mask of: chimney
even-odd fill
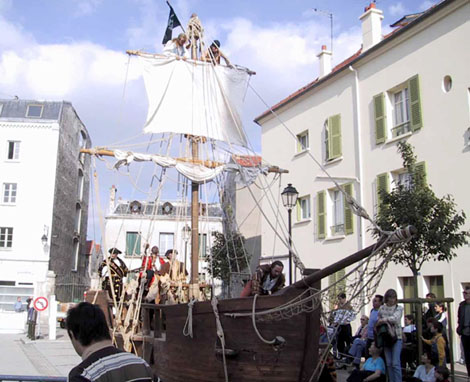
[[[115,185],[112,185],[110,193],[109,208],[109,212],[110,214],[114,213],[114,212],[116,205],[115,203],[116,201],[117,187],[116,189]]]
[[[322,49],[320,53],[316,56],[318,57],[320,62],[319,73],[319,78],[321,78],[327,75],[332,71],[332,67],[331,58],[332,54],[331,51],[327,51],[327,49],[326,45],[322,45]]]
[[[383,12],[377,9],[375,3],[370,3],[370,5],[364,9],[364,14],[359,17],[362,23],[362,28],[363,44],[362,53],[378,43],[382,40],[382,27],[381,23],[383,19]]]

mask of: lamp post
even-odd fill
[[[185,243],[184,260],[185,267],[187,267],[187,246],[191,233],[191,229],[186,223],[182,230],[182,236]]]
[[[288,212],[288,219],[289,241],[288,239],[289,247],[289,284],[292,285],[292,224],[291,217],[292,209],[296,206],[298,195],[298,191],[294,188],[290,182],[281,194],[283,205],[287,208]]]

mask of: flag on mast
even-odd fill
[[[167,1],[168,7],[169,5],[170,10],[167,27],[165,33],[162,43],[164,45],[169,41],[172,39],[172,30],[177,27],[182,25],[181,24],[169,2]]]

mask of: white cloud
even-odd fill
[[[76,0],[76,5],[77,7],[74,15],[77,17],[86,16],[91,14],[95,12],[102,2],[102,0]]]
[[[391,16],[404,16],[407,12],[407,11],[401,2],[389,6],[388,10]]]

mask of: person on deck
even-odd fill
[[[167,56],[176,56],[177,59],[180,58],[186,59],[187,57],[186,44],[188,40],[186,34],[180,33],[177,37],[171,40],[166,43],[163,50],[163,54]]]
[[[464,357],[467,370],[468,377],[470,377],[470,286],[466,286],[463,292],[464,300],[459,304],[457,317],[458,319],[457,334],[461,336],[461,341],[464,351]]]
[[[110,297],[112,298],[111,284],[110,277],[112,278],[112,283],[114,287],[114,292],[116,300],[119,301],[122,293],[123,285],[123,278],[128,274],[128,269],[124,261],[117,256],[122,253],[119,249],[115,248],[111,248],[109,251],[110,255],[109,261],[109,265],[110,269],[108,271],[108,265],[106,260],[102,262],[98,270],[99,277],[105,277],[102,283],[102,288],[108,291]]]
[[[221,58],[223,58],[227,67],[233,67],[228,58],[221,52],[220,47],[220,41],[218,40],[214,40],[207,51],[206,52],[203,56],[203,61],[210,62],[214,65],[220,65],[221,61]]]
[[[170,249],[166,251],[165,256],[168,261],[163,264],[160,269],[159,273],[160,277],[169,274],[172,281],[180,281],[186,278],[188,274],[183,263],[176,259],[178,253],[175,249]]]
[[[402,346],[402,337],[401,318],[403,314],[403,307],[397,305],[397,292],[393,289],[388,289],[384,296],[384,300],[385,304],[380,307],[378,314],[378,320],[375,328],[385,324],[394,332],[396,339],[393,343],[389,343],[385,344],[384,349],[387,367],[387,372],[390,382],[401,382],[402,380],[401,362],[400,358]]]
[[[274,261],[271,265],[267,264],[259,265],[256,270],[251,279],[247,284],[241,295],[243,297],[251,295],[268,295],[277,292],[285,286],[285,277],[282,272],[284,267],[281,261]]]
[[[104,382],[108,381],[125,382],[150,382],[156,380],[150,367],[144,360],[133,354],[125,352],[114,347],[111,340],[110,333],[104,314],[100,307],[86,302],[82,302],[68,311],[66,321],[66,328],[73,346],[78,355],[82,357],[82,362],[70,371],[67,380],[71,382]]]

